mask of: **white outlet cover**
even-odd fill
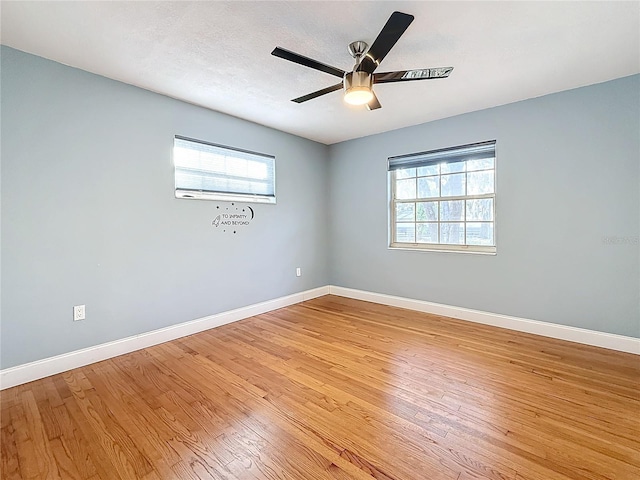
[[[79,305],[73,307],[73,320],[75,321],[84,320],[85,318],[85,305]]]

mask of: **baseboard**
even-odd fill
[[[15,386],[117,356],[213,328],[325,295],[329,293],[329,287],[325,286],[232,310],[141,334],[52,357],[6,369],[0,371],[0,390]]]
[[[509,329],[584,344],[635,354],[640,354],[640,339],[636,338],[538,321],[441,304],[342,287],[336,286],[329,286],[330,294],[423,312]]]

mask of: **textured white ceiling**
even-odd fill
[[[328,144],[634,74],[640,72],[640,2],[456,2],[408,1],[278,2],[57,2],[1,1],[1,43],[20,50],[317,141]],[[416,19],[380,66],[379,72],[447,65],[455,67],[450,79],[376,85],[375,90],[383,108],[375,111],[344,104],[340,91],[297,105],[289,99],[338,83],[335,77],[269,55],[276,45],[346,70],[353,68],[346,46],[356,39],[371,44],[394,9],[414,15]]]

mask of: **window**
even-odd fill
[[[175,168],[175,194],[177,198],[190,198],[231,201],[275,203],[275,157],[218,145],[182,137],[175,135],[173,157]]]
[[[390,247],[445,251],[461,251],[491,253],[496,252],[495,235],[495,141],[486,142],[403,156],[391,157],[388,162],[391,198],[390,225]]]

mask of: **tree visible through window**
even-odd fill
[[[495,141],[491,141],[410,155],[389,158],[389,170],[391,193],[390,227],[391,247],[413,248],[420,249],[471,251],[491,253],[495,252]]]

